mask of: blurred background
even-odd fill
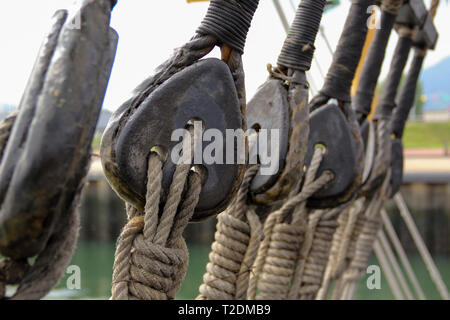
[[[435,22],[440,34],[436,49],[428,53],[421,76],[415,102],[403,140],[405,148],[405,171],[404,184],[401,191],[420,231],[442,275],[444,282],[450,288],[450,156],[449,152],[450,130],[450,27],[450,7],[446,1],[442,1]],[[163,0],[119,0],[113,12],[111,25],[119,34],[119,44],[115,62],[93,145],[93,154],[98,152],[102,133],[111,115],[127,98],[129,93],[161,63],[169,57],[173,49],[182,45],[193,36],[208,7],[208,1]],[[80,208],[82,223],[79,245],[71,264],[81,267],[81,290],[66,290],[66,275],[55,290],[49,295],[48,299],[104,299],[110,296],[113,259],[116,239],[125,221],[124,205],[105,180],[98,157],[93,156],[87,184],[83,192]],[[42,40],[49,28],[52,15],[58,9],[72,7],[74,0],[9,0],[0,3],[0,120],[17,107]],[[246,75],[247,98],[251,97],[267,77],[266,63],[275,63],[286,34],[273,1],[262,0],[249,33],[243,58]],[[336,47],[350,4],[350,0],[330,1],[322,22],[322,30],[316,41],[316,56],[309,77],[312,94],[322,87],[324,76],[331,62],[331,51]],[[206,264],[215,229],[215,218],[205,222],[190,225],[185,234],[190,250],[190,268],[177,298],[192,299],[197,295]],[[385,206],[428,298],[440,298],[394,203],[390,202]],[[362,284],[356,298],[365,299],[394,299],[383,276],[382,290],[368,290]],[[382,88],[398,36],[393,32],[389,43],[378,89]],[[280,0],[279,2],[288,22],[292,21],[299,0]],[[378,264],[373,256],[371,263]],[[426,0],[424,5],[429,6],[430,1]],[[217,50],[212,55],[219,55]]]

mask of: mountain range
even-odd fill
[[[420,78],[422,82],[424,94],[426,95],[426,101],[424,105],[424,111],[450,109],[450,57],[445,58],[435,65],[428,68],[423,71]]]

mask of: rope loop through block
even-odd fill
[[[323,157],[323,148],[316,148],[310,166],[307,171],[304,182],[300,192],[292,197],[279,209],[269,215],[264,224],[264,238],[260,246],[249,281],[249,286],[246,298],[250,300],[259,299],[297,299],[295,291],[299,286],[298,279],[301,279],[304,267],[304,261],[309,251],[311,243],[309,239],[310,233],[308,233],[306,200],[318,190],[322,188],[332,180],[333,176],[330,172],[326,171],[316,179],[315,177]]]
[[[248,204],[248,195],[251,182],[259,169],[259,165],[253,165],[248,168],[241,186],[235,199],[227,210],[218,215],[218,221],[215,236],[215,240],[212,245],[212,250],[209,256],[210,261],[207,265],[205,274],[203,278],[203,283],[199,288],[200,294],[196,299],[203,300],[241,300],[246,298],[247,289],[250,275],[253,271],[252,268],[262,237],[263,232],[261,223],[256,213]]]
[[[198,172],[191,170],[190,162],[177,165],[165,204],[161,204],[162,158],[158,153],[152,152],[149,157],[148,166],[146,202],[144,212],[140,212],[131,205],[127,205],[128,222],[122,231],[117,243],[114,265],[112,293],[111,299],[124,300],[136,299],[143,300],[161,300],[174,299],[186,273],[188,262],[188,251],[182,233],[192,217],[195,208],[198,202],[202,184],[202,178]]]

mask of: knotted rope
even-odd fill
[[[270,214],[264,224],[264,239],[259,248],[253,271],[250,277],[247,299],[251,300],[258,299],[296,299],[298,295],[299,283],[304,270],[305,258],[312,244],[312,239],[308,231],[308,210],[306,206],[306,200],[312,195],[330,182],[333,178],[332,173],[325,171],[318,179],[314,179],[323,157],[323,148],[316,148],[309,168],[306,173],[304,184],[300,193],[292,197],[279,209]]]
[[[174,299],[177,292],[185,276],[188,263],[188,251],[182,234],[194,212],[201,191],[202,179],[201,173],[191,170],[191,159],[180,164],[176,168],[167,199],[160,213],[162,186],[161,188],[163,158],[156,152],[152,152],[149,157],[148,166],[146,201],[144,212],[139,212],[127,203],[127,210],[128,222],[123,229],[117,243],[113,272],[112,295],[111,299],[124,300],[135,299],[148,300],[155,299],[159,300]]]
[[[200,294],[196,299],[205,300],[238,300],[245,299],[247,291],[250,273],[262,238],[262,226],[258,216],[253,209],[248,206],[247,199],[249,192],[250,183],[259,170],[259,166],[253,165],[248,168],[243,181],[236,197],[232,202],[229,208],[218,216],[217,230],[215,234],[215,240],[212,245],[212,250],[209,256],[210,261],[207,265],[205,274],[203,278],[203,283],[200,287]]]

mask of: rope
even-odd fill
[[[365,219],[363,227],[355,243],[355,250],[348,267],[339,277],[332,297],[348,299],[354,296],[357,284],[367,263],[372,248],[371,247],[375,240],[376,231],[381,227],[381,221],[380,212],[383,201],[387,197],[389,190],[390,171],[388,167],[390,163],[390,131],[388,130],[389,120],[388,116],[384,119],[378,116],[376,120],[377,128],[377,154],[371,180],[368,184],[369,190],[373,184],[376,185],[376,179],[387,173],[384,177],[384,182],[381,188],[373,190],[369,192],[369,199],[368,208],[365,213]],[[415,78],[419,73],[425,54],[425,50],[416,49],[415,57],[408,85],[404,86],[403,92],[415,92],[409,89],[413,87]],[[337,275],[333,273],[333,265],[329,265],[327,269],[325,277],[327,278],[321,289],[320,298],[326,298],[328,291],[330,279]],[[400,126],[394,122],[393,128],[396,135],[401,137],[401,130],[397,130]],[[404,101],[411,98],[404,98],[408,95],[403,94],[398,105],[410,105]],[[405,52],[409,51],[409,44],[407,40],[402,50]],[[401,58],[403,66],[407,58]],[[410,36],[410,34],[404,34],[405,38]],[[343,240],[336,237],[335,241]],[[331,264],[336,261],[330,261]],[[350,255],[348,251],[347,256]]]
[[[309,215],[309,224],[306,238],[311,240],[310,252],[306,256],[303,274],[301,278],[300,285],[294,282],[296,288],[293,292],[293,296],[301,300],[310,300],[315,299],[322,285],[324,277],[325,270],[329,260],[333,237],[339,225],[338,218],[343,211],[352,203],[348,202],[338,207],[328,210],[318,210]]]
[[[316,299],[321,300],[326,299],[328,296],[331,280],[337,278],[344,270],[348,263],[348,259],[354,251],[354,246],[350,247],[351,245],[355,243],[364,223],[364,217],[361,213],[365,200],[364,198],[360,198],[351,203],[350,207],[345,209],[338,217],[338,226],[333,236],[329,253],[328,261],[325,269],[321,286],[317,294]]]
[[[381,245],[394,272],[394,274],[401,288],[405,295],[407,300],[412,300],[414,299],[411,291],[407,283],[403,273],[398,263],[387,238],[382,228],[381,228],[378,234],[378,240]]]
[[[323,157],[323,152],[321,148],[316,148],[310,166],[307,171],[301,192],[291,198],[279,209],[269,215],[264,224],[264,239],[260,245],[254,265],[254,271],[251,275],[246,299],[252,300],[257,299],[292,299],[295,291],[293,283],[297,284],[303,272],[305,254],[312,241],[307,239],[307,217],[306,200],[313,194],[331,181],[333,177],[331,173],[325,171],[319,178],[314,179]]]
[[[404,300],[404,295],[403,295],[393,273],[385,252],[378,239],[377,239],[373,245],[374,249],[377,259],[381,266],[386,277],[387,281],[396,300]],[[356,285],[354,284],[352,288],[346,292],[342,299],[344,300],[348,300],[353,298],[355,294]]]
[[[387,120],[379,120],[377,123],[377,153],[374,166],[368,185],[379,185],[377,182],[381,176],[384,182],[381,186],[374,189],[365,196],[359,198],[349,209],[340,215],[339,222],[340,224],[335,234],[331,245],[330,256],[324,275],[324,279],[317,295],[317,299],[325,299],[328,295],[331,279],[340,279],[335,287],[332,298],[335,299],[341,298],[352,290],[351,287],[358,282],[364,273],[372,248],[376,235],[381,224],[379,216],[377,214],[381,208],[386,192],[388,192],[390,177],[389,165],[390,161],[390,140]]]
[[[336,264],[334,265],[333,272],[334,278],[343,270],[346,265],[346,258],[353,258],[355,249],[354,243],[361,231],[365,221],[365,217],[361,214],[365,205],[367,204],[366,199],[363,198],[356,201],[350,210],[340,216],[339,223],[343,228],[338,228],[336,235],[338,239],[341,235],[340,231],[342,230],[342,241],[336,241],[337,244],[336,249]]]
[[[376,181],[379,177],[384,175],[383,183],[380,187],[375,189],[370,197],[366,211],[362,228],[355,241],[354,253],[348,266],[344,272],[339,276],[344,279],[341,283],[342,287],[336,288],[334,298],[339,296],[348,298],[355,291],[351,288],[356,286],[360,279],[364,274],[377,234],[382,224],[380,214],[381,209],[385,199],[388,197],[390,185],[390,139],[388,127],[388,120],[380,119],[377,123],[377,152],[374,169],[373,169],[371,181]]]
[[[333,298],[348,298],[353,296],[357,282],[362,275],[362,271],[371,251],[370,243],[374,241],[377,225],[380,225],[379,211],[376,204],[381,201],[380,197],[384,198],[387,190],[376,190],[369,190],[378,184],[375,182],[387,172],[390,161],[390,132],[388,126],[389,124],[390,112],[395,105],[393,101],[400,78],[401,72],[405,65],[411,43],[412,30],[401,30],[401,34],[399,42],[396,49],[396,57],[391,64],[390,75],[389,79],[393,85],[388,88],[384,94],[381,107],[377,108],[382,115],[376,117],[377,131],[377,153],[375,161],[375,165],[371,179],[367,185],[369,192],[369,198],[359,200],[359,204],[368,203],[368,209],[363,216],[361,210],[357,210],[350,216],[347,214],[342,217],[348,217],[348,221],[343,221],[342,229],[346,229],[351,230],[355,221],[359,220],[364,223],[360,233],[356,232],[356,239],[354,234],[352,240],[350,234],[346,233],[344,238],[339,238],[343,232],[339,229],[333,242],[335,247],[341,248],[331,251],[330,263],[325,274],[324,284],[319,295],[322,300],[327,297],[331,278],[341,277],[334,291]],[[400,8],[400,1],[384,1],[383,6],[398,5]],[[345,272],[343,271],[344,261],[344,256],[351,261]],[[355,243],[354,251],[350,249],[347,243]],[[389,188],[386,178],[384,176],[384,189]],[[373,213],[371,219],[366,219],[370,214],[371,209]],[[395,8],[385,8],[388,12]],[[393,10],[392,14],[399,13]]]
[[[401,138],[404,130],[409,113],[414,104],[415,93],[418,81],[425,57],[427,52],[426,48],[415,47],[414,57],[403,86],[398,99],[398,107],[396,108],[392,122],[392,131],[397,138]],[[440,1],[438,0],[433,0],[430,7],[429,12],[433,19],[435,18]]]
[[[388,120],[380,119],[377,123],[377,153],[374,165],[368,185],[369,192],[356,200],[350,208],[342,213],[339,218],[339,226],[334,235],[331,246],[329,260],[326,268],[321,286],[317,295],[317,299],[326,299],[329,293],[330,285],[332,279],[338,279],[344,277],[335,287],[332,298],[337,299],[341,297],[342,293],[346,286],[351,286],[347,283],[357,283],[365,270],[365,264],[369,257],[372,249],[372,245],[380,224],[380,218],[377,214],[381,208],[383,201],[390,186],[388,182],[390,174],[389,168],[390,160],[390,139],[388,127]],[[380,186],[379,182],[380,178],[383,178],[384,183]]]
[[[334,236],[329,262],[326,269],[322,286],[318,294],[317,299],[326,299],[329,291],[331,279],[337,278],[334,292],[332,296],[333,299],[342,298],[352,298],[355,292],[358,279],[359,279],[367,261],[376,232],[380,227],[380,218],[372,215],[380,211],[376,208],[382,206],[376,203],[380,203],[380,198],[384,198],[389,187],[387,184],[389,173],[384,178],[384,185],[376,193],[370,192],[369,196],[359,198],[351,208],[340,215],[339,219],[340,225]],[[384,122],[377,118],[378,148],[377,158],[375,162],[376,166],[376,174],[368,184],[369,186],[374,183],[376,178],[382,176],[390,162],[389,156],[390,151],[386,149],[390,144],[389,131],[387,128],[389,117]],[[401,30],[401,37],[411,38],[413,30]],[[402,45],[406,48],[396,49],[408,53],[410,45],[407,38]],[[364,214],[362,214],[365,207],[369,207]],[[402,64],[406,63],[406,58],[402,59]],[[415,54],[421,55],[420,51]],[[376,246],[380,247],[377,242]]]
[[[376,237],[381,225],[382,224],[375,213],[381,209],[382,203],[379,196],[375,195],[370,203],[365,213],[366,215],[366,220],[355,244],[355,253],[347,269],[343,272],[342,277],[343,281],[338,293],[341,294],[341,299],[344,297],[349,298],[349,292],[353,292],[352,287],[356,286],[361,278],[364,276],[369,259]]]
[[[218,216],[217,230],[215,234],[215,240],[211,247],[212,250],[209,256],[210,261],[207,265],[205,274],[203,278],[203,284],[199,287],[200,294],[196,299],[203,300],[238,300],[245,299],[252,266],[263,235],[262,228],[259,218],[253,209],[249,208],[247,201],[250,185],[253,178],[259,170],[259,166],[255,165],[249,167],[246,172],[242,183],[236,197],[231,204],[229,208]]]
[[[394,198],[395,201],[400,211],[401,216],[405,222],[414,242],[415,243],[424,262],[430,275],[438,290],[443,300],[448,300],[449,296],[447,288],[423,240],[411,215],[401,194],[397,193]]]
[[[416,293],[420,300],[425,300],[426,298],[412,267],[404,250],[402,245],[390,220],[384,208],[381,212],[381,216],[383,221],[384,226],[390,239],[393,244],[397,254],[398,255],[403,266],[414,288]]]
[[[188,252],[182,233],[193,214],[198,201],[201,190],[202,178],[199,173],[191,170],[191,160],[177,166],[173,178],[167,199],[163,206],[162,213],[160,213],[160,204],[163,161],[158,153],[151,152],[148,162],[146,202],[144,212],[140,212],[127,203],[127,210],[128,222],[123,229],[117,243],[113,271],[112,300],[129,300],[133,299],[148,300],[161,300],[174,299],[177,292],[184,278],[188,263]]]

